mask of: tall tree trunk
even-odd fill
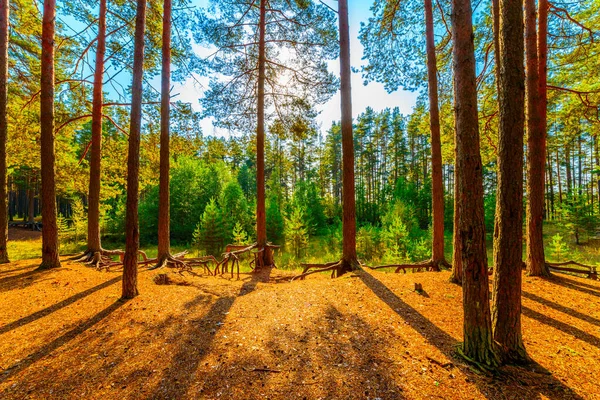
[[[482,165],[480,151],[474,49],[471,4],[469,0],[452,0],[452,36],[454,40],[453,55],[456,142],[457,158],[456,162],[458,207],[459,216],[457,238],[459,243],[463,273],[464,342],[461,349],[463,355],[474,361],[492,366],[498,364],[493,347],[490,311],[484,217]]]
[[[265,200],[265,162],[264,158],[265,146],[265,85],[266,47],[265,43],[266,27],[266,4],[267,0],[260,0],[259,34],[258,77],[257,118],[257,162],[256,166],[257,172],[257,205],[256,218],[257,240],[258,247],[264,249],[263,253],[263,265],[268,266],[273,265],[273,254],[271,250],[267,245],[266,217]]]
[[[32,225],[32,228],[35,221],[35,194],[34,179],[30,177],[29,183],[29,187],[27,191],[27,216],[25,219],[28,223]]]
[[[55,185],[55,148],[54,141],[55,137],[54,126],[54,48],[56,0],[44,0],[44,5],[42,27],[41,83],[40,102],[41,106],[40,111],[41,176],[42,182],[41,194],[42,208],[42,261],[40,268],[44,269],[60,267],[56,204]]]
[[[570,142],[566,144],[565,148],[565,152],[566,174],[567,196],[572,192],[573,184],[572,185],[571,163],[571,154],[570,150],[571,144]]]
[[[90,173],[88,203],[88,220],[87,251],[92,254],[101,251],[100,224],[100,206],[101,172],[103,105],[103,90],[104,62],[106,46],[106,26],[107,0],[100,0],[99,11],[97,44],[94,77],[92,115],[92,135],[90,151]]]
[[[493,33],[494,48],[495,60],[495,67],[496,89],[497,93],[499,93],[499,80],[500,68],[500,31],[499,33],[500,25],[500,15],[499,0],[492,0]]]
[[[433,231],[432,244],[432,260],[436,269],[439,270],[440,264],[445,264],[444,245],[444,196],[442,170],[442,162],[438,94],[437,69],[437,63],[435,50],[434,31],[432,4],[432,0],[425,0],[426,43],[429,97],[431,142],[432,190]]]
[[[139,158],[142,112],[143,76],[144,48],[145,50],[144,37],[146,14],[146,0],[138,0],[137,5],[135,32],[132,92],[128,157],[127,193],[126,208],[126,241],[122,287],[122,298],[130,299],[138,295],[137,276],[139,241],[138,207],[139,199]]]
[[[343,190],[343,242],[342,265],[341,273],[359,268],[356,249],[355,190],[354,165],[354,151],[352,117],[351,78],[350,43],[349,35],[348,6],[347,0],[338,0],[338,10],[340,41],[341,120],[342,146]]]
[[[553,164],[552,159],[550,156],[550,152],[546,151],[548,177],[549,189],[549,197],[550,205],[548,214],[550,219],[554,219],[555,213],[555,202],[554,183]]]
[[[519,362],[529,360],[522,340],[521,323],[521,302],[523,218],[523,175],[524,101],[525,90],[523,34],[523,3],[517,0],[500,0],[500,57],[501,61],[499,93],[498,171],[498,181],[494,245],[494,276],[492,296],[492,322],[495,340],[499,343],[504,361]],[[543,202],[543,173],[544,159],[542,155],[541,188],[542,192],[537,194]],[[532,37],[527,36],[529,46]],[[526,8],[528,3],[534,0],[526,0]],[[543,213],[543,203],[540,209]],[[533,85],[538,84],[535,79]]]
[[[549,271],[545,263],[543,236],[543,223],[545,191],[546,139],[546,126],[540,114],[542,110],[540,97],[539,72],[538,43],[536,29],[536,15],[535,0],[525,0],[525,45],[527,68],[526,80],[527,110],[527,208],[526,216],[527,232],[526,261],[527,274],[531,276],[549,276]],[[513,99],[508,99],[510,104],[514,104]]]
[[[459,225],[460,217],[459,219],[460,213],[459,200],[457,195],[459,182],[458,180],[460,172],[457,170],[455,161],[454,175],[454,187],[453,191],[454,203],[453,230],[453,248],[452,271],[450,279],[450,282],[462,285],[463,279],[462,258],[460,242]],[[455,144],[455,160],[457,160],[458,156]],[[457,143],[456,128],[456,123],[455,126],[455,143]]]
[[[583,174],[582,157],[583,159],[582,152],[582,133],[583,132],[579,131],[577,140],[578,144],[578,152],[577,156],[578,170],[578,193],[580,197],[582,195],[583,185]]]
[[[557,175],[557,179],[559,194],[559,204],[562,208],[563,196],[562,187],[561,172],[559,154],[558,146],[556,150],[556,151],[556,155]]]
[[[159,194],[158,227],[158,252],[157,256],[159,265],[170,255],[170,195],[169,191],[170,177],[170,80],[171,54],[171,24],[172,0],[164,0],[163,22],[162,45],[161,100],[161,125],[160,148],[160,171]]]
[[[8,52],[9,30],[9,0],[0,0],[0,263],[9,263],[7,247],[8,235],[8,205],[7,182],[7,160],[6,151],[8,127],[7,120],[7,91],[8,69]]]
[[[600,156],[598,136],[594,136],[594,150],[595,168],[596,168],[600,167]],[[598,177],[596,182],[598,198],[598,203],[600,207],[600,174],[598,174]]]

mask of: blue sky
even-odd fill
[[[364,86],[360,73],[354,73],[352,79],[353,117],[357,116],[369,106],[378,111],[388,107],[392,108],[398,106],[403,114],[410,113],[416,101],[417,94],[405,91],[399,91],[389,94],[384,89],[382,84],[374,83]],[[352,66],[358,69],[362,64],[363,48],[358,39],[358,34],[361,22],[365,22],[371,14],[370,9],[373,0],[349,0],[349,17],[351,41],[351,52]],[[317,119],[322,127],[322,131],[326,131],[330,126],[332,122],[340,120],[340,98],[338,93],[325,104],[318,107],[320,114]],[[179,93],[178,100],[190,102],[196,110],[200,109],[198,100],[202,95],[202,89],[196,86],[191,77],[186,83],[175,86],[174,93]],[[210,120],[206,120],[201,123],[205,135],[222,135],[226,132],[214,129]],[[330,69],[337,74],[339,73],[339,63],[335,61],[330,63]],[[337,1],[323,0],[329,5],[337,10]],[[206,5],[207,0],[195,0],[194,2],[201,7]],[[205,83],[206,79],[199,78]]]

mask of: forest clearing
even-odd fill
[[[600,399],[600,29],[600,0],[450,0],[0,0],[0,399],[417,399]]]
[[[205,276],[184,276],[186,286],[155,285],[152,279],[157,271],[140,270],[140,295],[130,302],[120,302],[120,272],[98,272],[69,261],[58,270],[38,271],[36,260],[26,260],[0,266],[0,289],[4,301],[0,305],[0,368],[0,397],[41,399],[80,398],[124,399],[143,398],[171,399],[180,398],[278,398],[487,399],[599,399],[597,377],[600,372],[600,282],[560,274],[549,280],[523,278],[523,316],[524,342],[535,363],[525,368],[506,367],[492,376],[472,368],[454,353],[462,333],[461,289],[448,282],[449,272],[393,274],[370,271],[349,274],[335,281],[319,273],[297,283],[264,283],[265,276],[243,275],[241,281]],[[422,283],[424,293],[414,292],[414,282]],[[273,269],[272,278],[290,273]]]

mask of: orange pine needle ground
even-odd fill
[[[548,281],[535,278],[524,278],[523,322],[525,345],[537,364],[522,368],[507,367],[496,377],[478,373],[453,356],[454,348],[462,336],[461,288],[448,283],[449,273],[394,274],[375,272],[355,274],[332,280],[324,275],[311,276],[304,281],[289,283],[264,283],[245,274],[242,282],[212,277],[184,277],[189,285],[156,285],[152,279],[159,272],[140,270],[139,279],[140,296],[126,303],[120,302],[120,272],[101,272],[66,261],[60,270],[36,271],[39,260],[27,260],[0,266],[0,399],[36,398],[135,399],[140,398],[327,399],[423,399],[540,399],[599,398],[600,356],[600,282],[560,275]],[[422,283],[424,294],[414,292],[414,282]]]

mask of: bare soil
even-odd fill
[[[495,375],[479,373],[455,356],[454,350],[462,336],[462,289],[448,282],[449,272],[402,274],[363,272],[332,280],[320,273],[301,281],[273,283],[285,273],[275,270],[258,277],[246,275],[239,281],[216,277],[186,275],[174,285],[156,285],[152,279],[161,271],[139,270],[140,296],[128,302],[120,302],[121,280],[120,272],[102,272],[65,261],[61,270],[37,271],[38,259],[0,265],[0,399],[140,399],[261,399],[600,399],[600,282],[568,276],[556,276],[548,280],[524,277],[523,324],[525,345],[536,363],[525,367],[506,367]],[[414,292],[414,283],[422,283],[423,293]]]

